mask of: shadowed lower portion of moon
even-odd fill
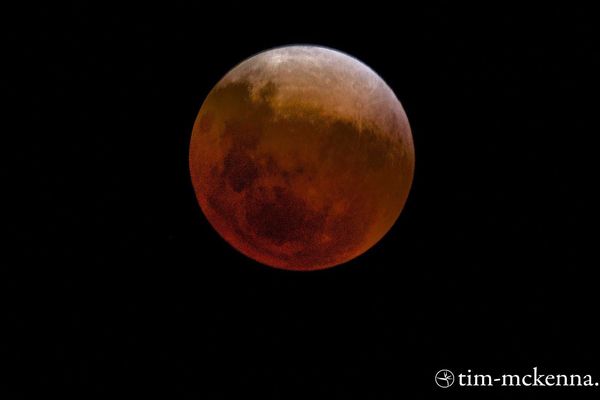
[[[406,200],[413,176],[414,154],[410,135],[380,131],[376,124],[359,123],[352,117],[328,112],[318,101],[302,102],[290,107],[280,106],[276,99],[280,96],[277,80],[267,81],[257,93],[255,83],[243,78],[233,81],[223,81],[210,92],[202,107],[194,125],[190,149],[190,170],[198,201],[209,222],[227,242],[250,258],[273,267],[296,270],[322,269],[346,262],[366,251],[384,236],[398,217]],[[407,125],[391,123],[391,129],[409,129]]]

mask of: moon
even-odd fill
[[[226,74],[212,89],[203,103],[193,126],[189,155],[191,179],[201,209],[212,226],[231,246],[252,259],[275,268],[304,271],[329,268],[355,258],[373,246],[390,230],[402,211],[412,183],[414,170],[414,147],[410,126],[403,107],[389,86],[369,67],[345,53],[318,46],[287,46],[264,51],[243,61]]]

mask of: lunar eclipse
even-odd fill
[[[367,251],[388,232],[402,211],[412,183],[414,167],[414,149],[411,131],[404,109],[390,88],[374,71],[353,57],[328,48],[313,46],[288,46],[265,51],[245,60],[226,74],[209,93],[200,110],[193,127],[189,156],[191,178],[200,207],[210,223],[227,242],[247,256],[263,264],[282,269],[307,271],[328,268],[348,261]]]

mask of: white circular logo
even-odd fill
[[[451,371],[446,369],[441,369],[443,370],[438,371],[435,376],[435,381],[438,386],[442,388],[447,388],[451,386],[454,382],[454,375]]]

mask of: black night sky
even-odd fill
[[[440,368],[487,373],[526,373],[536,366],[550,373],[590,373],[600,380],[597,318],[597,226],[591,218],[597,167],[592,120],[598,103],[589,78],[599,70],[594,16],[588,10],[566,7],[477,9],[453,5],[331,5],[294,2],[270,6],[233,2],[209,8],[199,2],[165,2],[160,6],[102,8],[77,2],[69,7],[30,7],[15,15],[19,22],[5,32],[5,57],[12,71],[1,78],[4,91],[18,110],[8,115],[11,145],[3,148],[11,159],[1,173],[12,187],[3,194],[8,203],[3,225],[8,236],[0,281],[2,320],[0,398],[30,398],[31,393],[76,393],[78,397],[128,395],[136,398],[161,393],[173,398],[228,399],[412,399],[442,397],[512,398],[520,389],[452,387],[446,390],[435,387],[433,376]],[[208,91],[234,64],[270,47],[299,43],[318,44],[350,53],[374,69],[395,92],[406,110],[415,140],[416,170],[413,187],[404,211],[390,233],[366,254],[344,265],[325,271],[302,273],[272,269],[252,261],[231,248],[212,228],[197,205],[188,170],[188,147],[193,121]],[[540,388],[528,392],[546,396],[597,395],[598,388]]]

